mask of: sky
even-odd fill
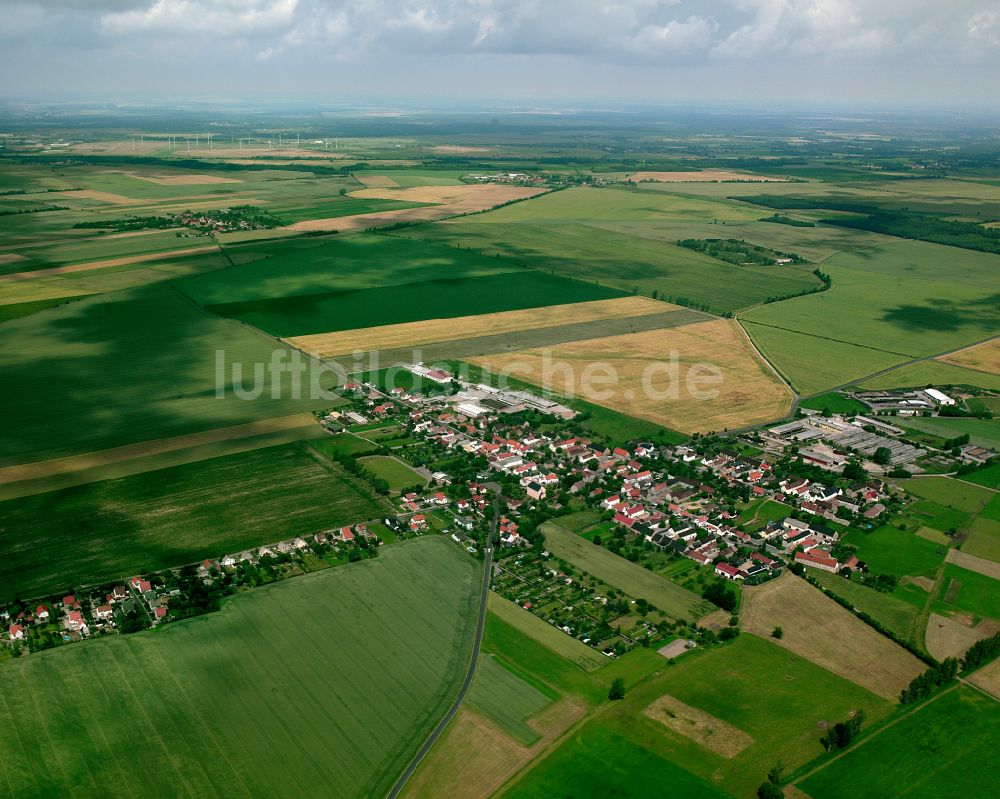
[[[544,103],[591,101],[655,102],[840,103],[1000,108],[1000,0],[445,0],[0,0],[0,96],[21,97],[248,99],[268,96],[311,97],[325,101],[396,98]]]

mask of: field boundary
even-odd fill
[[[127,476],[183,463],[206,459],[273,445],[322,436],[324,431],[310,412],[219,428],[203,432],[121,446],[108,449],[0,468],[0,501],[93,481]]]

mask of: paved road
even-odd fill
[[[487,484],[494,489],[493,518],[488,532],[484,555],[484,567],[477,624],[471,657],[464,681],[451,706],[434,728],[431,733],[405,769],[399,776],[387,795],[387,799],[397,799],[406,783],[457,713],[470,688],[476,672],[484,630],[488,594],[490,586],[492,573],[493,545],[498,524],[500,495],[498,486]]]

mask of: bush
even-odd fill
[[[771,782],[762,783],[757,790],[757,795],[758,799],[784,799],[784,794],[781,788]]]

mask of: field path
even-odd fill
[[[845,756],[859,747],[864,745],[897,724],[948,693],[957,689],[960,684],[956,684],[914,706],[907,712],[898,716],[879,727],[871,734],[865,736],[859,741],[845,748],[832,758],[814,768],[795,778],[790,784],[795,787],[813,775]]]
[[[470,688],[475,676],[478,664],[484,631],[488,598],[492,575],[493,543],[499,520],[499,490],[494,486],[493,517],[488,531],[484,555],[484,567],[476,630],[468,669],[464,680],[452,705],[438,723],[411,761],[399,776],[387,795],[388,799],[397,799],[409,779],[445,730],[457,714]]]

